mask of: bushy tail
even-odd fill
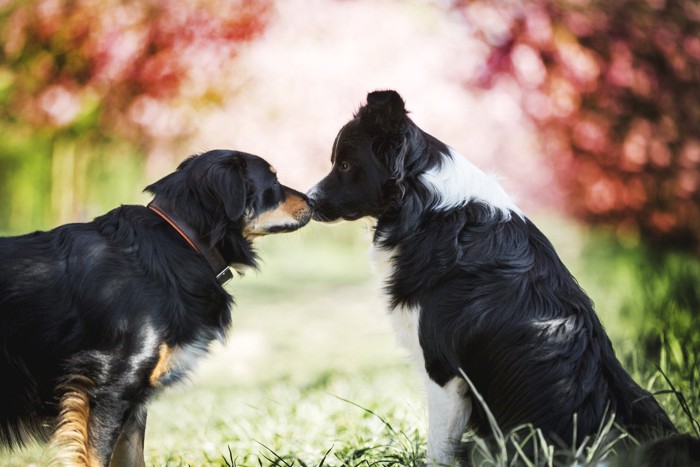
[[[611,459],[609,463],[610,467],[625,467],[629,466],[652,467],[700,467],[700,439],[689,435],[673,435],[668,437],[658,439],[631,449],[617,457]]]
[[[700,438],[689,435],[675,434],[675,428],[668,419],[665,413],[654,400],[650,403],[649,412],[657,433],[658,438],[646,441],[637,446],[633,434],[616,424],[614,415],[605,415],[597,432],[580,440],[577,446],[563,446],[552,442],[538,429],[530,425],[525,425],[504,433],[498,425],[485,402],[466,374],[460,370],[469,387],[476,404],[481,405],[487,416],[492,432],[484,438],[475,437],[461,444],[455,454],[461,465],[477,465],[484,464],[504,466],[519,462],[532,465],[554,465],[595,464],[603,460],[608,467],[700,467]]]

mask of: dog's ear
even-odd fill
[[[373,152],[390,173],[393,184],[400,185],[405,175],[405,160],[408,148],[406,143],[407,131],[410,125],[404,101],[396,91],[389,90],[371,92],[367,96],[367,104],[360,109],[357,116],[370,132],[374,134],[372,145]]]
[[[162,196],[171,200],[180,192],[182,187],[186,180],[185,170],[197,157],[195,154],[182,161],[177,167],[176,171],[169,174],[144,188],[144,191],[156,195]]]
[[[215,202],[219,202],[223,204],[224,210],[228,219],[234,221],[243,216],[247,206],[247,198],[248,184],[246,180],[246,164],[244,160],[237,159],[223,161],[210,167],[201,182]]]
[[[221,241],[228,235],[231,223],[241,218],[246,211],[249,202],[248,189],[248,183],[246,177],[246,163],[242,160],[225,160],[210,167],[199,182],[207,191],[208,198],[212,200],[217,206],[223,206],[225,217],[217,215],[211,228],[209,242],[212,247]]]
[[[396,91],[390,90],[370,92],[367,96],[367,104],[361,108],[358,114],[360,120],[372,128],[383,133],[394,134],[401,131],[407,113],[404,101]]]

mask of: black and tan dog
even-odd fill
[[[229,268],[255,267],[256,256],[251,243],[255,236],[296,230],[307,223],[312,213],[305,195],[279,184],[273,168],[261,158],[241,152],[217,149],[185,160],[174,172],[146,188],[156,196],[148,206],[122,206],[88,223],[64,225],[50,231],[0,239],[0,442],[13,449],[31,439],[50,440],[59,462],[71,465],[142,465],[147,403],[155,393],[186,375],[194,362],[206,353],[211,342],[224,336],[230,324],[232,297],[221,285],[232,276]]]

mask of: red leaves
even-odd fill
[[[458,2],[457,7],[490,49],[485,67],[471,84],[489,87],[502,75],[514,77],[522,88],[523,106],[545,138],[543,145],[561,182],[568,192],[568,205],[571,212],[583,220],[636,230],[644,240],[661,246],[700,251],[700,100],[700,9],[693,0],[667,1],[610,0],[603,2],[580,2],[572,0],[541,0],[503,7],[503,3],[483,1]],[[538,63],[544,68],[544,76],[532,78],[539,72]],[[483,18],[500,17],[498,25]],[[546,138],[554,138],[558,144],[547,144]]]
[[[148,129],[125,117],[133,106],[144,99],[164,103],[169,102],[184,93],[194,102],[198,99],[210,99],[215,88],[223,83],[218,74],[228,71],[242,44],[256,37],[263,29],[270,10],[271,0],[152,1],[116,0],[105,2],[94,0],[36,0],[11,3],[0,10],[0,44],[4,60],[14,75],[8,99],[12,105],[6,108],[22,113],[14,117],[58,127],[69,127],[81,115],[95,110],[94,101],[99,102],[101,119],[94,124],[103,132],[143,130],[148,138]]]

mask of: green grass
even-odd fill
[[[367,255],[370,235],[359,223],[329,227],[312,225],[296,233],[260,239],[257,248],[263,260],[260,273],[252,272],[228,284],[237,301],[229,340],[225,347],[217,344],[190,383],[166,391],[150,406],[146,445],[148,465],[281,466],[417,466],[424,462],[427,421],[423,390],[403,351],[395,345],[378,284],[370,272]],[[621,358],[637,380],[657,391],[670,387],[656,369],[661,366],[685,397],[692,414],[699,414],[697,366],[690,370],[687,365],[697,361],[696,328],[678,329],[689,321],[680,311],[672,313],[676,320],[670,325],[668,317],[652,321],[646,313],[653,313],[649,302],[665,305],[670,286],[661,276],[653,280],[657,288],[640,285],[639,272],[642,259],[638,249],[621,246],[561,221],[547,218],[540,224],[594,301]],[[615,453],[613,426],[601,424],[601,434],[586,441],[579,451],[556,455],[546,443],[538,442],[537,458],[523,459],[516,447],[539,438],[537,430],[527,426],[503,435],[505,452],[477,440],[477,452],[488,465],[509,465],[513,460],[530,465],[569,465],[575,459],[582,465]],[[692,431],[692,423],[672,393],[657,397],[684,431]],[[39,446],[20,453],[0,453],[0,465],[23,465],[42,462]],[[686,268],[667,266],[668,271]],[[640,288],[651,291],[645,296]]]

